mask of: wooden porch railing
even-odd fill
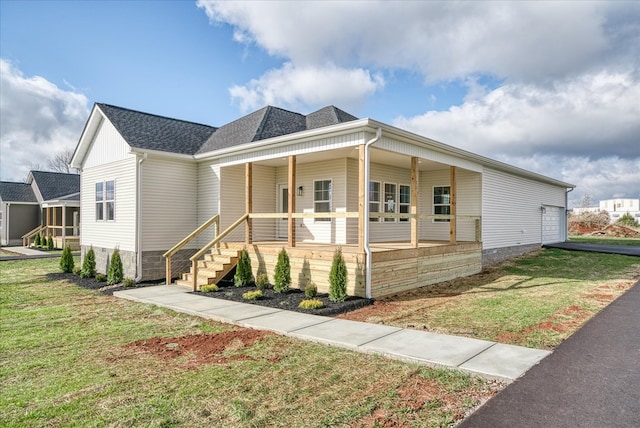
[[[219,215],[216,214],[183,239],[173,247],[163,254],[166,259],[166,283],[167,285],[171,284],[172,277],[171,262],[171,257],[177,252],[207,229],[213,224],[214,226],[214,237],[217,236],[219,228]]]
[[[31,239],[37,234],[41,233],[43,231],[42,230],[46,229],[46,226],[37,226],[37,227],[22,236],[23,246],[25,247],[29,247],[30,245]]]
[[[249,214],[245,214],[242,216],[226,229],[191,257],[189,258],[192,263],[193,287],[193,291],[197,291],[197,285],[198,263],[199,258],[203,256],[207,251],[215,245],[216,247],[220,242],[220,241],[244,222],[249,218]]]

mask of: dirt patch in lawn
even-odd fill
[[[248,329],[232,330],[220,333],[199,334],[167,338],[159,337],[133,342],[123,346],[128,349],[151,354],[160,359],[169,360],[184,357],[185,361],[181,365],[185,368],[193,368],[208,364],[224,364],[232,361],[245,360],[255,360],[255,358],[241,352],[251,347],[257,342],[272,334],[268,332]],[[277,358],[269,361],[277,362]]]

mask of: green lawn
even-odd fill
[[[588,243],[592,244],[611,245],[634,246],[640,246],[640,239],[634,238],[620,238],[608,237],[586,236],[569,236],[569,242]]]
[[[70,275],[58,273],[58,258],[0,262],[0,427],[51,426],[129,427],[274,426],[298,427],[317,426],[380,426],[384,423],[403,426],[435,427],[448,425],[462,418],[467,411],[493,394],[499,385],[453,371],[432,369],[269,334],[249,347],[233,342],[220,355],[222,362],[197,363],[197,354],[188,352],[176,358],[161,358],[131,343],[156,337],[177,341],[180,336],[208,333],[214,341],[224,332],[242,329],[108,296],[81,288],[69,281]]]
[[[552,349],[573,333],[587,320],[621,294],[640,278],[640,258],[627,256],[547,249],[539,251],[473,276],[404,293],[378,302],[373,306],[345,314],[344,318],[448,334],[458,335],[536,348]]]

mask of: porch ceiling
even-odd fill
[[[322,151],[310,154],[298,155],[295,161],[299,164],[317,162],[341,158],[345,158],[358,159],[358,146],[339,149]],[[411,157],[381,149],[373,148],[371,151],[371,162],[395,167],[411,169]],[[418,167],[420,171],[430,171],[448,169],[449,166],[441,163],[432,161],[425,159],[419,159]],[[275,167],[286,166],[288,163],[288,157],[280,157],[272,159],[256,162],[258,164]]]

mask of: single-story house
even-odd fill
[[[10,182],[0,182],[0,245],[6,246],[15,245],[23,245],[28,246],[35,235],[40,232],[53,237],[56,247],[62,248],[67,244],[77,248],[79,242],[80,202],[80,176],[75,174],[41,171],[30,171],[26,183]]]
[[[331,105],[306,115],[268,106],[218,128],[135,111],[106,104],[94,104],[70,165],[81,170],[82,252],[93,246],[99,271],[105,272],[113,249],[119,248],[126,276],[139,281],[181,277],[194,288],[219,280],[233,265],[240,249],[248,250],[255,274],[267,273],[272,281],[278,252],[285,247],[291,260],[292,285],[304,288],[310,281],[326,292],[333,253],[340,247],[349,271],[348,294],[376,297],[480,272],[483,266],[539,248],[544,244],[566,240],[567,192],[576,186],[509,165],[370,119],[359,119]]]

